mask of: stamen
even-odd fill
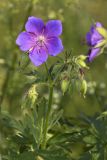
[[[43,47],[46,40],[44,36],[41,35],[37,37],[39,38],[36,39],[36,45],[39,47]]]

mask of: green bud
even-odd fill
[[[69,85],[69,81],[67,80],[62,80],[61,87],[63,94],[67,91]]]
[[[90,68],[86,65],[85,61],[87,57],[88,56],[81,55],[76,58],[76,63],[81,67],[89,69]]]
[[[37,160],[45,160],[40,156],[35,157],[37,158]],[[35,159],[36,160],[36,159]]]
[[[33,104],[34,104],[38,96],[38,94],[36,90],[36,85],[34,85],[36,84],[32,85],[28,92],[28,96],[30,99],[32,103]]]
[[[104,46],[107,42],[107,40],[102,40],[101,42],[94,46],[96,47],[93,48],[98,48]]]
[[[35,102],[36,102],[38,95],[36,87],[36,85],[32,85],[30,89],[29,89],[27,94],[25,98],[23,100],[22,108],[30,107],[31,109],[33,107]]]
[[[81,89],[80,90],[84,97],[85,97],[87,90],[87,84],[86,80],[82,80],[81,85]]]
[[[76,58],[84,61],[85,59],[86,61],[87,56],[83,55],[81,55]]]
[[[80,60],[77,61],[77,62],[80,66],[84,68],[88,68],[88,67],[84,61]]]
[[[107,38],[107,30],[105,28],[101,27],[97,27],[96,29],[106,40]]]

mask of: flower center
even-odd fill
[[[45,37],[41,35],[37,38],[37,41],[36,42],[39,47],[43,47],[45,42]]]
[[[44,41],[45,39],[45,37],[41,35],[41,37],[40,35],[38,39],[40,40],[38,41]]]

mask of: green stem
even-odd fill
[[[51,76],[48,69],[47,63],[45,61],[45,66],[48,77],[49,81],[51,82],[52,81]]]
[[[49,89],[49,95],[48,108],[45,122],[44,133],[42,147],[42,149],[45,149],[46,148],[47,136],[48,129],[49,119],[50,114],[51,110],[52,101],[53,95],[53,84],[50,84]]]
[[[45,66],[48,76],[50,85],[49,86],[49,96],[48,105],[46,117],[44,127],[44,132],[42,145],[42,149],[45,149],[46,148],[47,138],[48,126],[49,122],[49,118],[51,110],[52,101],[53,95],[53,86],[54,86],[52,81],[51,78],[51,77],[48,70],[47,64],[45,62]]]

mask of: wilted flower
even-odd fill
[[[42,19],[34,17],[29,17],[27,22],[25,25],[25,27],[26,31],[20,33],[16,41],[16,43],[20,48],[23,51],[28,51],[29,53],[29,57],[32,62],[35,66],[38,66],[47,61],[48,55],[55,56],[60,53],[63,49],[62,41],[61,40],[58,36],[60,36],[62,32],[62,25],[60,20],[49,20],[46,24],[45,26],[44,21],[43,23]]]
[[[106,29],[104,29],[101,23],[97,22],[97,23],[94,24],[96,25],[93,25],[88,33],[87,32],[86,39],[87,43],[90,47],[89,51],[89,55],[88,60],[91,61],[97,56],[102,53],[104,48],[107,43],[107,33]]]

